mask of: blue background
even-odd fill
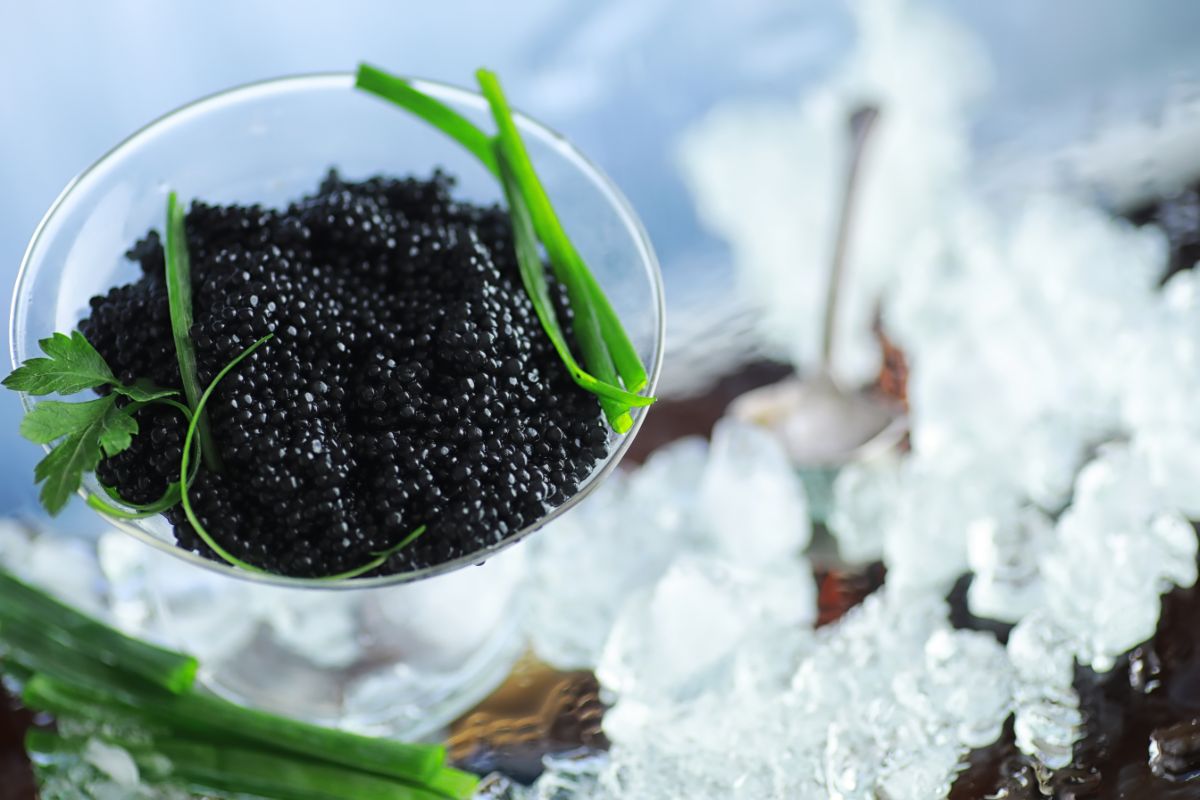
[[[790,0],[623,0],[602,3],[526,2],[162,2],[45,0],[0,5],[0,292],[7,295],[26,243],[40,217],[69,179],[139,126],[185,102],[233,85],[289,73],[348,69],[363,59],[409,74],[469,85],[473,68],[486,64],[499,72],[519,106],[572,138],[622,186],[643,218],[664,264],[670,305],[683,303],[698,291],[728,283],[725,247],[699,227],[672,156],[677,135],[716,103],[735,96],[792,96],[831,67],[853,36],[843,3]],[[1085,135],[1097,102],[1154,96],[1179,77],[1192,75],[1200,58],[1200,2],[1173,0],[1149,4],[1092,0],[1007,0],[1001,3],[945,4],[982,39],[995,67],[995,87],[977,122],[977,145],[984,149],[1034,130],[1049,141]],[[41,451],[17,437],[19,403],[4,392],[0,404],[0,513],[38,516],[31,470]],[[59,524],[91,526],[96,522],[76,504]],[[7,321],[1,338],[7,355]]]

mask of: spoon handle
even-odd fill
[[[865,105],[854,111],[849,118],[849,130],[851,142],[850,158],[843,188],[843,196],[834,248],[830,264],[830,271],[824,313],[820,364],[821,372],[827,377],[832,374],[832,358],[839,294],[844,275],[852,213],[856,197],[861,163],[867,140],[880,114],[879,108],[871,105]]]

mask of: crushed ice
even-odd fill
[[[548,771],[529,796],[539,798],[936,798],[946,796],[969,750],[994,742],[1011,715],[1019,748],[1052,770],[1069,765],[1083,722],[1073,678],[1077,663],[1103,672],[1156,631],[1162,592],[1195,583],[1200,485],[1200,274],[1180,272],[1161,290],[1156,284],[1167,260],[1164,237],[1063,196],[1041,194],[1010,213],[984,201],[970,187],[964,122],[978,72],[970,42],[916,3],[878,1],[856,5],[862,44],[845,69],[796,106],[721,108],[684,140],[682,161],[703,218],[729,241],[746,287],[764,306],[764,334],[785,345],[800,368],[813,364],[820,289],[847,106],[867,95],[887,106],[858,236],[843,377],[864,379],[878,359],[866,335],[876,299],[883,296],[883,322],[911,363],[912,450],[903,457],[853,465],[837,475],[828,523],[844,559],[857,564],[883,558],[888,584],[835,624],[816,631],[787,621],[802,609],[778,580],[789,568],[810,592],[803,552],[811,534],[794,516],[804,505],[753,433],[722,422],[707,453],[696,441],[665,449],[606,498],[583,506],[532,545],[534,645],[550,661],[563,661],[564,639],[580,642],[564,665],[593,667],[614,701],[604,727],[613,744],[609,759],[547,763]],[[1006,648],[989,633],[953,630],[943,596],[965,572],[974,573],[966,601],[975,616],[1016,624]]]

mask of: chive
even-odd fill
[[[47,636],[45,632],[34,625],[7,617],[0,621],[0,637],[3,641],[6,662],[16,663],[31,673],[94,688],[105,693],[124,693],[132,696],[151,693],[155,698],[173,696],[124,670],[118,669]]]
[[[406,80],[362,62],[358,68],[355,83],[356,87],[385,99],[415,114],[457,141],[478,158],[489,171],[498,176],[499,169],[490,137],[467,119],[445,104],[415,89]]]
[[[274,334],[268,334],[250,345],[221,369],[208,386],[196,405],[186,432],[180,466],[180,500],[187,518],[200,538],[219,556],[233,566],[256,573],[269,574],[264,570],[232,555],[214,540],[197,517],[191,505],[189,491],[192,479],[189,475],[190,455],[194,438],[206,405],[218,385],[239,363],[272,338]],[[327,582],[354,578],[379,567],[393,555],[409,545],[425,532],[426,526],[422,525],[410,533],[397,545],[379,553],[364,565],[335,575],[316,578],[314,582]]]
[[[408,744],[323,728],[238,706],[216,697],[190,691],[195,659],[138,642],[68,608],[0,571],[0,643],[6,647],[4,670],[24,679],[23,702],[30,708],[55,714],[60,720],[79,719],[95,735],[129,750],[146,777],[199,790],[255,795],[276,800],[320,800],[350,797],[365,800],[459,800],[470,796],[478,782],[472,775],[445,766],[444,746]],[[80,754],[88,738],[66,738],[44,731],[33,731],[27,741],[30,752],[46,755]],[[162,661],[178,668],[164,678],[163,670],[147,666]],[[187,681],[171,680],[181,668]]]
[[[236,705],[219,698],[194,692],[175,696],[160,694],[147,695],[128,685],[111,689],[40,674],[29,682],[24,689],[23,700],[29,707],[64,716],[76,715],[80,709],[103,709],[109,719],[120,719],[128,723],[150,725],[173,736],[187,736],[199,741],[257,747],[323,761],[386,777],[422,783],[435,777],[444,764],[445,750],[442,746],[409,744],[386,739],[377,739],[309,724]]]
[[[197,517],[191,505],[189,495],[190,482],[189,477],[189,466],[193,441],[198,431],[200,422],[204,417],[204,407],[222,379],[242,361],[267,341],[273,338],[273,334],[268,334],[246,348],[220,370],[193,406],[193,415],[187,429],[183,446],[180,469],[180,500],[187,518],[200,538],[219,556],[229,563],[248,571],[266,574],[263,570],[230,554],[212,538]],[[208,452],[207,446],[201,446],[202,453]]]
[[[601,329],[623,381],[628,391],[635,393],[641,392],[648,384],[648,376],[644,365],[610,302],[591,271],[586,267],[578,253],[568,239],[569,253],[576,262],[589,292],[597,304]],[[648,398],[653,402],[654,398]]]
[[[405,548],[423,534],[427,529],[425,525],[421,525],[407,535],[397,544],[376,554],[374,558],[362,566],[337,574],[314,579],[319,582],[328,582],[351,579],[369,572],[381,566],[391,557]]]
[[[101,486],[109,497],[133,510],[119,508],[110,504],[94,495],[89,495],[86,502],[92,508],[104,514],[118,519],[131,520],[145,519],[159,515],[178,504],[180,500],[180,483],[172,482],[168,486],[163,495],[157,500],[148,504],[135,504],[127,502],[108,486]]]
[[[449,767],[444,767],[432,778],[425,783],[428,788],[454,800],[468,800],[474,796],[475,791],[478,787],[480,779],[474,774]]]
[[[478,127],[452,109],[413,88],[406,80],[361,63],[355,86],[390,101],[428,121],[475,154],[492,173],[501,178],[501,153],[505,148],[505,119],[509,132],[506,139],[515,141],[519,151],[509,157],[523,158],[527,169],[516,180],[517,194],[524,196],[538,235],[545,242],[560,281],[566,285],[575,317],[575,334],[587,364],[597,377],[585,373],[571,356],[563,337],[563,347],[555,346],[573,378],[582,387],[597,394],[613,429],[624,434],[633,426],[628,407],[650,405],[655,398],[637,395],[648,383],[646,370],[607,298],[564,232],[528,159],[497,81],[490,73],[480,72],[481,85],[489,75],[493,86],[489,100],[501,130],[500,147]],[[548,324],[548,316],[538,311],[544,328],[553,341],[557,320]],[[522,276],[536,309],[540,300],[531,292],[527,274]],[[626,388],[619,388],[618,373]],[[533,264],[526,254],[527,269]],[[513,194],[506,185],[506,194]]]
[[[545,276],[544,266],[537,249],[536,236],[528,208],[516,185],[506,158],[501,157],[501,175],[514,232],[514,245],[522,281],[545,331],[574,379],[580,386],[602,397],[631,406],[649,405],[653,400],[599,381],[580,367],[570,352],[565,335],[558,320]]]
[[[172,693],[188,690],[194,683],[198,664],[193,658],[131,638],[0,571],[0,619],[33,625],[44,641],[87,653],[115,669],[121,670]]]
[[[194,346],[190,333],[193,322],[192,291],[184,212],[174,191],[168,194],[165,252],[165,272],[172,332],[185,396],[190,407],[195,410],[199,399],[200,389]],[[203,459],[211,471],[221,471],[221,462],[209,429],[206,415],[196,410]]]
[[[501,150],[507,155],[522,193],[530,207],[539,238],[546,246],[556,270],[570,275],[572,281],[580,283],[579,292],[587,296],[592,304],[606,344],[628,390],[638,392],[648,383],[645,368],[622,325],[600,287],[565,232],[539,179],[513,119],[511,110],[495,73],[481,68],[476,74],[482,92],[491,107],[499,131],[498,139]],[[604,380],[605,375],[597,373]]]
[[[537,250],[527,207],[513,183],[506,159],[501,157],[503,180],[514,228],[514,247],[523,283],[543,327],[575,382],[597,395],[605,415],[613,429],[620,433],[628,431],[633,426],[628,404],[604,395],[602,391],[623,391],[604,383],[582,370],[571,354],[556,316],[546,283],[543,264]],[[584,330],[577,312],[575,330],[577,339],[582,343],[585,337],[580,335]],[[583,348],[591,366],[596,358],[602,358],[604,354]],[[610,376],[615,380],[615,373]]]
[[[182,784],[193,791],[231,793],[238,795],[283,800],[443,800],[445,795],[408,784],[328,764],[298,761],[258,750],[226,747],[190,741],[155,741],[151,744],[138,740],[128,740],[105,732],[95,737],[128,751],[137,765],[143,779],[153,783]],[[30,753],[48,757],[82,756],[91,737],[65,736],[45,730],[32,729],[26,734],[25,745]]]
[[[164,755],[171,763],[171,776],[197,790],[255,794],[273,800],[409,800],[444,800],[444,795],[406,783],[325,763],[296,760],[262,751],[178,741],[164,741],[155,743],[154,753]]]
[[[105,514],[119,519],[132,520],[148,518],[158,515],[173,507],[180,502],[180,482],[173,482],[168,484],[164,493],[159,499],[148,504],[138,504],[130,502],[121,497],[115,489],[101,484],[101,487],[110,498],[127,508],[118,508],[93,495],[89,495],[86,502],[91,507]],[[189,424],[193,417],[190,409],[181,403],[167,398],[157,398],[137,405],[145,405],[149,402],[156,402],[170,406],[180,411]],[[199,467],[198,459],[188,480],[193,480]],[[197,440],[196,447],[200,446]]]
[[[576,272],[570,267],[564,257],[560,239],[547,238],[546,231],[550,229],[545,220],[549,200],[539,205],[537,197],[530,192],[531,184],[532,166],[523,150],[519,137],[506,108],[498,104],[485,88],[484,94],[491,104],[499,129],[497,148],[507,168],[512,169],[512,181],[519,188],[518,192],[529,205],[535,229],[546,247],[557,278],[566,286],[571,305],[574,312],[574,333],[588,368],[601,382],[617,385],[618,375],[608,347],[604,340],[593,299]],[[601,397],[601,405],[612,427],[619,433],[627,432],[632,426],[628,405]]]

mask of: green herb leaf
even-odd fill
[[[196,417],[193,422],[198,429],[203,457],[209,469],[215,472],[222,471],[219,454],[210,433],[206,415],[196,409],[201,392],[194,347],[190,333],[193,320],[192,291],[184,212],[174,191],[168,194],[165,254],[165,271],[172,332],[185,396]]]
[[[124,408],[117,408],[115,394],[89,401],[76,403],[49,401],[39,402],[22,420],[20,430],[23,436],[37,444],[47,444],[62,439],[35,468],[35,480],[43,485],[41,495],[42,503],[52,515],[57,514],[81,484],[83,473],[95,471],[102,453],[110,457],[128,448],[139,427],[131,415],[136,407],[132,404]]]
[[[102,357],[79,331],[73,331],[69,334],[57,333],[46,339],[40,340],[39,345],[48,358],[30,358],[3,380],[3,385],[7,388],[37,396],[54,393],[71,394],[87,389],[117,383],[112,371]]]
[[[77,433],[102,420],[114,406],[116,396],[111,395],[85,402],[40,401],[26,414],[20,425],[20,432],[23,437],[36,444],[49,444],[65,436]]]
[[[168,510],[180,502],[181,494],[180,482],[171,482],[160,498],[148,504],[131,503],[120,496],[115,489],[101,484],[101,488],[114,501],[122,504],[125,508],[117,508],[95,495],[88,495],[87,502],[90,507],[105,514],[119,519],[134,520],[152,517]],[[167,397],[159,397],[149,402],[166,405],[176,409],[183,415],[186,422],[190,423],[193,416],[188,407]],[[199,468],[199,456],[191,470],[188,480],[193,480]],[[199,447],[198,441],[194,444]]]
[[[72,494],[80,488],[83,473],[94,471],[99,462],[101,455],[97,432],[98,421],[84,431],[70,435],[52,450],[35,466],[35,482],[43,484],[40,494],[41,503],[52,516],[60,512]]]
[[[132,386],[122,385],[102,357],[79,330],[68,334],[56,333],[39,344],[48,357],[29,359],[2,382],[8,388],[39,395],[55,392],[69,394],[91,388],[110,387],[112,393],[94,400],[79,402],[41,400],[26,414],[20,425],[21,434],[34,443],[45,445],[59,442],[35,468],[35,481],[42,484],[41,501],[51,515],[57,514],[81,484],[83,473],[94,471],[102,456],[111,457],[127,449],[138,432],[138,424],[133,414],[148,402],[176,403],[168,398],[178,392],[160,388],[147,381],[139,381]],[[123,406],[116,405],[119,394],[132,400]]]
[[[133,436],[137,434],[139,429],[137,421],[133,417],[134,412],[140,405],[131,404],[123,408],[112,407],[104,416],[98,434],[98,441],[106,457],[112,457],[125,450],[131,445]]]
[[[137,402],[144,403],[177,396],[179,391],[166,389],[157,386],[152,382],[146,379],[140,379],[132,385],[114,385],[113,390]]]

